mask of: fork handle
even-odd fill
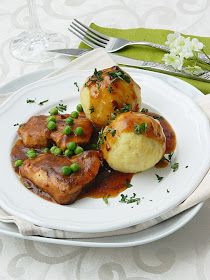
[[[126,45],[137,45],[148,46],[153,48],[158,49],[165,52],[169,52],[169,48],[168,47],[163,45],[150,42],[142,41],[131,41]]]
[[[165,52],[169,52],[169,48],[168,47],[163,45],[150,42],[142,41],[129,41],[131,42],[127,43],[127,47],[129,45],[137,45],[148,46],[152,48],[158,49]],[[209,58],[202,53],[199,53],[198,56],[198,60],[203,63],[208,64],[210,65],[210,58]]]
[[[111,57],[119,64],[124,65],[137,67],[153,71],[161,72],[165,73],[189,78],[202,81],[209,82],[210,84],[210,72],[206,71],[204,71],[200,74],[198,75],[194,75],[187,73],[183,70],[185,70],[184,68],[180,71],[175,69],[171,66],[167,66],[167,65],[155,62],[145,61],[133,59],[126,57],[121,56],[113,54],[111,54]]]

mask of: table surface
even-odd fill
[[[160,280],[177,279],[208,280],[210,275],[210,224],[209,220],[210,214],[210,201],[207,201],[198,215],[182,229],[168,237],[150,244],[132,248],[114,249],[84,248],[44,244],[36,242],[26,241],[0,235],[0,280],[18,279],[23,280],[48,280],[61,279],[92,280],[98,279],[103,280],[119,279],[124,280]],[[69,46],[74,47],[78,46],[78,40],[67,32],[68,23],[75,17],[87,24],[94,22],[103,26],[124,28],[139,27],[170,29],[185,33],[209,36],[210,16],[210,0],[175,0],[171,1],[163,0],[103,0],[37,0],[38,13],[42,27],[46,30],[53,30],[61,33],[69,39]],[[28,12],[25,0],[0,0],[0,86],[17,77],[35,70],[60,66],[68,63],[68,58],[61,58],[45,64],[28,64],[17,61],[11,55],[9,51],[9,45],[11,37],[16,35],[28,27]]]

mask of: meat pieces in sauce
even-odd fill
[[[65,118],[64,120],[63,115],[57,116],[57,122],[56,120],[57,128],[57,129],[51,133],[51,138],[56,144],[59,147],[63,150],[65,150],[69,142],[74,142],[77,144],[82,146],[88,143],[90,139],[93,132],[93,127],[90,121],[86,118],[84,113],[79,113],[79,117],[75,119],[74,118],[74,123],[70,126],[73,131],[78,127],[82,127],[83,129],[83,134],[81,135],[74,135],[76,134],[72,133],[69,135],[65,135],[64,136],[63,131],[66,125]]]
[[[24,161],[23,165],[19,168],[19,172],[22,177],[28,179],[40,189],[49,194],[57,203],[62,204],[69,204],[75,201],[78,196],[85,186],[93,180],[97,174],[99,170],[100,164],[99,153],[96,151],[86,151],[80,155],[69,158],[62,156],[57,157],[51,154],[41,154],[34,159],[28,159]],[[68,166],[73,163],[78,163],[80,167],[79,171],[73,173],[68,176],[64,176],[61,171],[63,166]]]
[[[22,140],[25,146],[32,148],[37,148],[44,147],[48,146],[49,142],[53,140],[56,144],[59,147],[63,150],[65,150],[68,143],[70,142],[74,142],[79,145],[84,145],[88,143],[90,139],[93,132],[93,127],[90,121],[85,117],[84,113],[80,113],[78,118],[74,120],[74,122],[71,127],[73,131],[77,127],[83,127],[83,134],[79,136],[74,134],[74,131],[69,135],[65,135],[63,132],[64,128],[66,125],[66,119],[70,116],[69,114],[59,115],[55,115],[57,127],[56,130],[50,131],[47,127],[47,118],[49,117],[43,115],[31,117],[29,120],[18,129],[18,133]]]

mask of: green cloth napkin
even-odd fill
[[[124,38],[130,40],[147,41],[162,44],[164,44],[169,33],[175,32],[170,30],[154,29],[141,28],[129,29],[124,29],[106,28],[98,26],[92,23],[91,26],[92,28],[109,36]],[[139,46],[131,46],[117,52],[117,54],[128,57],[141,60],[157,62],[163,63],[162,58],[165,53],[157,49],[153,49],[149,47]],[[178,77],[181,79],[191,84],[196,87],[200,90],[205,94],[210,93],[210,83],[200,81],[192,80],[193,79]],[[189,37],[197,38],[205,45],[205,49],[206,53],[210,54],[210,37],[201,37],[197,36],[185,35]],[[80,47],[83,48],[89,48],[88,46],[81,42]],[[210,66],[205,67],[210,70]]]

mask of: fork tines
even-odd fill
[[[93,29],[85,25],[76,19],[74,19],[70,25],[69,30],[70,31],[76,36],[82,40],[85,43],[91,47],[94,48],[100,47],[105,48],[107,44],[109,41],[109,37],[96,31]]]

